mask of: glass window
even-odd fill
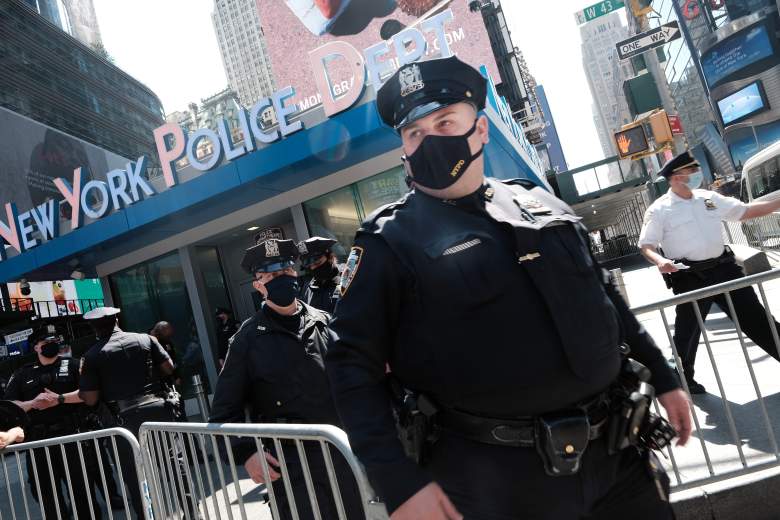
[[[773,157],[759,166],[753,169],[748,172],[748,180],[751,186],[751,190],[754,199],[764,196],[780,189],[780,157]]]
[[[158,321],[168,321],[173,327],[175,332],[173,342],[175,351],[174,359],[182,379],[181,393],[186,397],[192,396],[191,376],[198,373],[206,385],[208,381],[202,351],[196,328],[191,306],[178,253],[173,253],[113,274],[110,278],[114,299],[122,310],[119,316],[120,326],[125,330],[132,332],[148,332]]]
[[[353,186],[347,186],[304,203],[303,207],[309,227],[309,231],[312,236],[321,236],[336,239],[341,247],[334,251],[342,262],[346,257],[346,248],[350,247],[361,220],[358,211],[357,201],[353,194]]]
[[[361,181],[357,183],[357,188],[362,208],[363,218],[371,214],[373,211],[382,206],[393,202],[402,197],[408,190],[405,183],[405,174],[403,168],[399,166],[385,172]]]

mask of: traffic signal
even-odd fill
[[[655,147],[658,148],[665,144],[673,142],[673,135],[669,119],[665,110],[661,110],[650,115],[648,119]]]
[[[613,135],[616,143],[619,157],[622,159],[630,158],[635,155],[649,151],[649,143],[642,123],[633,123],[635,124],[625,126],[618,132]]]
[[[649,13],[653,11],[652,5],[652,0],[630,0],[630,4],[632,12],[636,17],[641,16]]]

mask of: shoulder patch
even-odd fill
[[[339,285],[339,292],[342,297],[345,295],[359,268],[364,251],[363,247],[353,246],[350,251],[350,253],[343,269]]]

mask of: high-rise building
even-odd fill
[[[568,166],[564,155],[551,109],[549,105],[543,85],[537,85],[535,89],[539,112],[544,125],[540,135],[542,142],[536,145],[537,151],[544,164],[546,172],[555,171],[553,172],[560,173],[568,170]]]
[[[164,122],[161,102],[151,90],[99,55],[89,47],[61,30],[29,6],[26,0],[3,0],[0,6],[0,106],[127,158],[135,159],[141,155],[157,157],[152,131]]]
[[[23,0],[27,5],[53,24],[91,48],[102,47],[102,43],[97,18],[92,0]]]
[[[580,26],[583,65],[591,91],[594,118],[603,152],[606,158],[616,154],[613,135],[621,126],[630,122],[631,118],[622,93],[622,82],[630,76],[628,66],[620,63],[615,46],[616,42],[627,38],[628,31],[617,10],[611,13]]]
[[[212,18],[225,72],[231,89],[237,93],[242,106],[250,106],[260,98],[270,96],[275,89],[270,60],[255,0],[215,0]]]

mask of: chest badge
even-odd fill
[[[717,208],[713,201],[710,199],[705,199],[704,202],[705,208],[710,211],[716,210]]]

